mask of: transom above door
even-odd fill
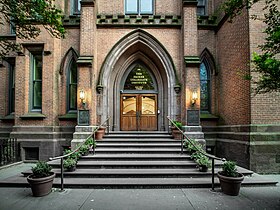
[[[157,130],[157,95],[155,94],[121,94],[121,130],[130,131],[152,131]]]

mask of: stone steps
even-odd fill
[[[212,175],[210,170],[207,172],[199,172],[194,161],[190,159],[190,155],[185,152],[181,155],[181,145],[180,141],[172,139],[168,133],[164,132],[149,132],[145,133],[141,132],[113,132],[102,140],[97,142],[96,153],[81,157],[78,162],[76,171],[72,172],[64,172],[64,186],[68,188],[172,188],[195,187],[205,187],[210,188]],[[252,171],[238,167],[238,171],[246,175],[243,185],[255,186],[270,185],[277,184],[268,180],[263,180],[259,177],[255,176]],[[5,180],[0,182],[0,186],[28,186],[25,176],[31,174],[31,170],[22,173],[22,175]],[[61,174],[60,167],[60,160],[49,162],[56,174],[54,183],[54,187],[59,187]],[[222,161],[215,161],[215,186],[219,185],[216,175],[221,169]]]
[[[86,188],[103,189],[108,188],[112,189],[133,188],[143,188],[147,189],[152,188],[211,188],[211,177],[198,177],[194,178],[137,178],[93,178],[64,178],[64,188]],[[246,176],[242,183],[242,187],[263,186],[272,186],[277,184],[277,182],[273,181],[263,178],[255,174],[250,175],[252,176]],[[26,180],[26,177],[22,176],[17,176],[15,177],[11,177],[7,179],[0,182],[0,187],[30,187]],[[61,180],[58,176],[54,181],[53,187],[57,188],[61,188],[60,181]],[[214,180],[214,186],[219,188],[219,182],[216,177]]]

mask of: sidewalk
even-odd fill
[[[135,210],[157,209],[161,210],[178,209],[235,209],[280,209],[280,185],[273,187],[242,187],[239,196],[228,196],[223,194],[217,189],[218,192],[211,192],[210,189],[133,189],[66,189],[63,193],[53,187],[53,192],[47,196],[38,198],[32,196],[30,188],[0,188],[0,210],[64,210],[95,210],[99,209],[104,210],[108,209],[117,210]],[[0,170],[0,179],[4,179],[8,176],[24,169],[25,168],[30,169],[32,164],[20,164],[22,165]],[[280,181],[280,175],[266,175],[271,179]]]

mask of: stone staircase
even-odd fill
[[[97,142],[97,146],[95,155],[84,156],[78,161],[77,170],[73,172],[64,172],[64,187],[67,188],[174,188],[201,187],[211,188],[211,169],[207,172],[199,172],[194,161],[190,159],[190,156],[185,152],[181,155],[180,141],[172,139],[172,136],[165,132],[113,132],[109,135],[105,136],[103,140]],[[265,180],[251,171],[239,167],[238,170],[246,176],[243,185],[275,185],[276,182]],[[28,186],[25,176],[31,173],[31,171],[22,172],[23,176],[0,182],[0,186],[5,186],[5,182],[9,186]],[[54,187],[60,187],[60,160],[50,162],[56,175],[54,183]],[[222,162],[216,160],[215,169],[215,173],[220,170]],[[219,181],[215,177],[215,186],[219,186]]]

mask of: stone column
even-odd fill
[[[198,140],[203,144],[205,144],[204,135],[201,128],[199,115],[200,111],[200,77],[199,73],[200,59],[198,55],[198,38],[197,15],[197,0],[183,0],[183,28],[182,26],[183,34],[183,46],[184,60],[185,68],[184,66],[185,74],[185,91],[184,89],[185,97],[185,105],[184,110],[186,114],[185,115],[186,126],[184,126],[184,129],[190,138]],[[192,96],[193,92],[197,92],[198,99],[192,104]]]

